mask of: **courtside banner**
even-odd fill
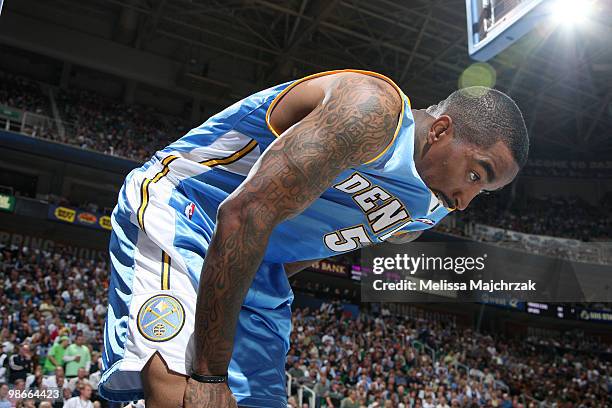
[[[72,207],[63,206],[49,205],[48,218],[52,220],[91,228],[111,230],[110,217],[92,212],[80,210]]]
[[[551,257],[491,244],[466,240],[442,242],[414,242],[402,245],[384,244],[363,248],[362,253],[361,277],[362,301],[369,302],[479,302],[521,310],[525,308],[525,302],[612,302],[612,265],[604,263],[589,263]]]

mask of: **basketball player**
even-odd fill
[[[478,193],[502,188],[513,180],[528,156],[528,137],[520,110],[506,94],[486,88],[476,87],[459,91],[426,110],[413,110],[407,97],[390,79],[374,72],[345,70],[317,74],[259,92],[227,108],[164,149],[142,167],[128,174],[112,217],[113,232],[110,244],[112,267],[108,315],[105,329],[104,370],[100,387],[101,395],[111,400],[128,401],[145,397],[147,407],[287,407],[284,366],[290,331],[292,293],[286,275],[313,261],[384,241],[408,241],[435,224],[454,209],[464,210]]]

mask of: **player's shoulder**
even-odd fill
[[[403,102],[402,93],[399,87],[389,78],[384,75],[375,72],[346,70],[337,72],[324,77],[326,81],[325,85],[325,90],[332,93],[341,90],[350,89],[352,94],[362,93],[372,97],[377,97],[385,100],[399,109]]]
[[[374,89],[378,88],[381,92],[394,94],[395,95],[400,93],[399,87],[388,77],[382,74],[370,71],[352,70],[342,70],[317,78],[322,83],[326,83],[330,86],[335,83],[344,82],[353,85],[370,87]]]

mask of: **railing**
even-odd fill
[[[304,392],[309,394],[308,400],[308,404],[309,408],[314,408],[316,403],[316,395],[314,390],[304,385],[299,385],[297,392],[298,404],[300,408],[303,406],[304,400]],[[287,389],[287,396],[289,397],[293,396],[292,391],[293,381],[293,377],[290,373],[286,372],[285,373],[287,380],[286,391]]]
[[[311,395],[308,399],[308,404],[309,408],[314,408],[316,405],[316,395],[313,389],[303,385],[301,385],[298,390],[298,406],[302,408],[304,401],[304,391],[308,392]]]
[[[542,401],[536,399],[526,394],[521,394],[521,398],[523,403],[527,408],[529,402],[530,404],[531,402],[535,403],[538,408],[547,408],[549,404],[547,404]]]
[[[434,349],[418,340],[413,340],[411,343],[414,348],[419,351],[424,350],[425,350],[430,353],[432,358],[432,362],[436,362],[436,352]]]
[[[455,360],[451,364],[456,370],[461,369],[465,371],[468,377],[472,377],[477,379],[481,383],[483,383],[486,376],[482,371],[474,369],[466,365]],[[510,392],[509,386],[502,381],[496,379],[492,376],[493,380],[492,384],[494,389],[501,389],[507,392]]]
[[[287,396],[291,396],[291,391],[292,387],[293,377],[290,373],[286,372],[287,382]]]
[[[438,230],[454,235],[460,235],[478,241],[482,241],[499,246],[525,252],[578,262],[583,262],[608,265],[612,263],[612,243],[607,241],[595,241],[589,242],[532,234],[522,233],[511,230],[506,230],[491,226],[470,222],[466,222],[447,217],[439,223]],[[498,234],[491,234],[492,230]]]
[[[0,128],[4,130],[16,132],[31,136],[50,139],[55,139],[54,135],[57,134],[56,124],[54,120],[47,116],[36,114],[31,112],[4,106],[0,106]]]
[[[494,382],[494,386],[495,388],[499,388],[507,392],[511,391],[510,390],[508,385],[503,382],[499,380],[495,380]]]

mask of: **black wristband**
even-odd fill
[[[196,381],[203,383],[226,383],[228,379],[227,375],[220,376],[212,375],[202,375],[195,373],[191,373],[190,377]]]

